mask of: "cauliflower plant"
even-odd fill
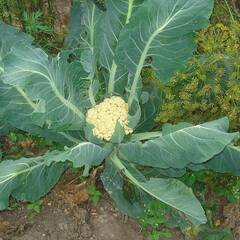
[[[133,131],[134,130],[129,127],[128,126],[129,122],[128,121],[128,104],[120,97],[116,96],[112,96],[112,97],[104,99],[104,101],[92,108],[88,110],[86,117],[86,121],[90,124],[94,125],[93,131],[93,135],[99,138],[99,139],[103,139],[109,141],[114,133],[117,121],[118,121],[125,131],[125,135],[132,133]]]

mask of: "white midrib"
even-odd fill
[[[114,92],[115,77],[117,69],[117,66],[114,60],[113,61],[110,71],[109,82],[108,89],[108,93],[110,93],[110,94]]]
[[[35,110],[37,110],[37,106],[27,95],[22,89],[17,86],[15,86],[16,90],[20,93],[31,107]],[[63,132],[58,133],[60,134],[66,138],[70,141],[73,142],[78,143],[81,141],[77,139],[72,137],[72,136]]]
[[[20,175],[31,171],[35,169],[36,168],[40,167],[40,166],[44,165],[44,162],[41,163],[36,165],[32,167],[29,167],[23,170],[10,174],[9,174],[3,177],[8,177],[2,181],[0,181],[0,185],[3,184],[8,181],[15,178]]]
[[[94,54],[94,31],[95,29],[94,24],[95,8],[95,4],[93,4],[92,12],[91,16],[90,27],[90,46],[92,54],[93,56]],[[89,91],[89,99],[91,103],[92,106],[95,106],[96,104],[93,91],[93,75],[91,78],[91,82],[90,87],[88,93]]]
[[[108,93],[110,94],[114,92],[115,77],[117,70],[117,66],[114,59],[113,60],[113,61],[110,71],[109,83],[108,88]],[[126,19],[125,24],[125,25],[128,24],[131,17],[133,8],[133,4],[134,0],[129,0],[128,3],[128,10]]]
[[[95,9],[95,5],[93,5],[93,7],[91,16],[91,20],[90,27],[91,25],[90,30],[90,44],[93,49],[94,43],[94,23]]]
[[[35,110],[37,110],[37,106],[27,95],[20,87],[16,86],[15,87],[15,88],[23,97],[31,107]]]
[[[134,94],[135,94],[137,88],[138,82],[141,72],[142,68],[143,68],[146,57],[149,50],[152,42],[158,34],[160,34],[165,28],[172,20],[178,13],[176,13],[165,22],[162,26],[155,30],[148,40],[142,53],[138,64],[137,67],[134,77],[128,101],[128,105],[131,106],[132,103],[134,98]]]
[[[84,142],[82,143],[81,143],[70,149],[72,150],[69,151],[73,152],[72,151],[81,147],[86,146],[93,145],[89,142]]]
[[[74,105],[70,102],[65,99],[58,90],[53,82],[49,77],[42,73],[37,71],[29,70],[21,70],[21,72],[28,72],[35,73],[42,76],[46,79],[47,79],[53,91],[60,101],[79,117],[82,120],[84,120],[85,117],[83,113]],[[26,97],[26,94],[25,95]]]
[[[128,24],[132,14],[133,4],[134,0],[129,0],[128,9],[127,17],[126,20],[125,25]]]
[[[52,81],[49,81],[52,88],[54,92],[61,102],[66,106],[72,110],[72,112],[74,112],[82,121],[84,118],[84,114],[80,111],[79,110],[77,107],[70,102],[65,99],[60,93],[56,87],[55,84],[52,83]]]
[[[142,189],[147,193],[155,198],[172,207],[186,214],[191,217],[200,221],[202,220],[200,219],[199,219],[195,216],[190,213],[191,212],[184,211],[181,209],[175,206],[175,205],[168,202],[158,196],[152,192],[150,191],[140,182],[132,175],[122,163],[120,159],[115,155],[111,157],[111,159],[114,164],[120,171],[120,172],[124,173],[127,178],[129,178],[130,181],[137,186]]]

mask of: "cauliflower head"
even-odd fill
[[[121,97],[115,96],[113,96],[109,98],[105,98],[104,101],[99,104],[88,110],[86,117],[86,119],[87,123],[91,124],[94,126],[93,131],[93,135],[100,139],[110,141],[111,138],[115,131],[115,129],[117,122],[118,121],[121,126],[122,126],[124,130],[126,135],[132,133],[133,131],[134,130],[129,127],[128,126],[129,122],[128,121],[128,105]]]

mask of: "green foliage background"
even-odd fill
[[[35,43],[39,44],[42,47],[47,51],[51,53],[55,54],[60,51],[63,45],[64,38],[65,32],[63,28],[62,33],[57,33],[54,29],[54,20],[58,17],[54,10],[54,0],[0,0],[0,19],[7,24],[12,25],[25,32],[33,36],[35,40]]]
[[[151,69],[145,69],[143,75],[146,84],[154,82],[158,85],[162,93],[162,103],[156,121],[160,126],[167,122],[172,123],[176,123],[181,121],[185,121],[193,123],[198,123],[219,118],[217,117],[228,116],[230,120],[232,130],[239,130],[240,126],[240,23],[238,15],[232,10],[227,8],[226,2],[222,1],[218,1],[209,28],[200,32],[197,37],[198,47],[196,54],[190,60],[185,71],[177,73],[173,80],[167,85],[160,85]]]

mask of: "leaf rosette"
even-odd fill
[[[239,148],[233,146],[233,141],[239,137],[239,133],[228,133],[228,119],[224,118],[195,126],[187,123],[181,123],[177,125],[166,124],[161,131],[152,131],[155,127],[154,119],[161,103],[161,97],[156,88],[142,85],[141,72],[146,66],[154,69],[162,82],[167,83],[176,71],[181,70],[195,49],[194,37],[195,32],[207,26],[213,7],[213,0],[125,0],[119,1],[105,0],[106,9],[100,9],[90,0],[73,2],[70,29],[65,42],[66,48],[55,57],[48,56],[43,50],[33,45],[31,37],[3,23],[0,23],[0,69],[0,133],[4,134],[15,128],[52,139],[65,145],[65,150],[49,152],[42,156],[34,158],[23,158],[16,160],[5,160],[0,163],[0,209],[7,209],[10,196],[23,201],[33,201],[46,194],[56,183],[65,170],[70,166],[78,168],[83,167],[85,177],[89,174],[90,169],[104,163],[105,167],[101,177],[104,186],[121,211],[131,216],[139,216],[145,205],[151,198],[155,198],[167,204],[183,214],[186,218],[195,224],[206,223],[206,217],[203,209],[191,189],[175,178],[184,174],[188,170],[210,169],[221,172],[231,172],[236,175],[240,174],[239,162],[240,158]],[[134,188],[137,196],[129,199],[125,191],[126,179]]]

